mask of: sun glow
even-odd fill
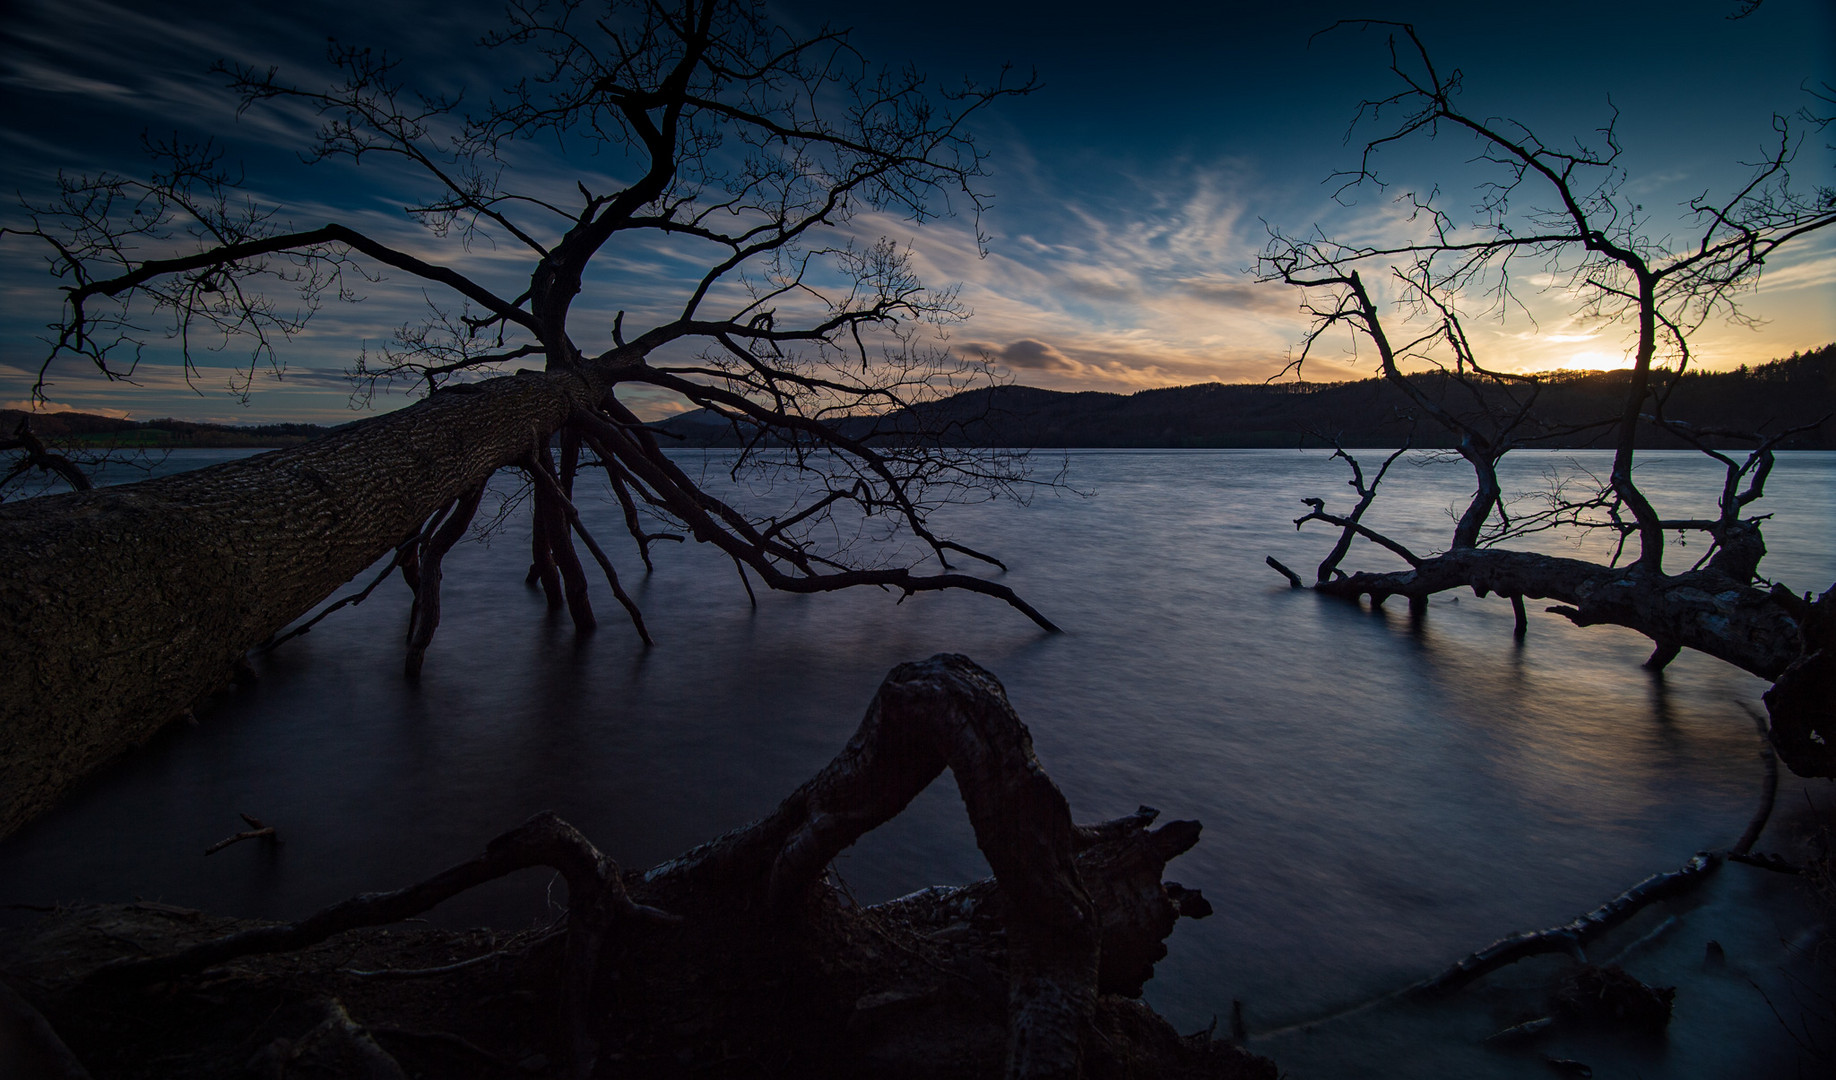
[[[1627,368],[1631,366],[1629,358],[1621,354],[1596,351],[1584,351],[1573,354],[1565,366],[1574,370],[1594,370],[1603,371]]]

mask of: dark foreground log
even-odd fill
[[[162,908],[92,908],[63,913],[0,951],[0,969],[97,1076],[335,1076],[338,1069],[448,1076],[559,1076],[1274,1077],[1274,1065],[1207,1037],[1182,1038],[1133,997],[1140,993],[1178,917],[1211,913],[1199,892],[1160,881],[1166,863],[1198,841],[1195,821],[1152,828],[1153,810],[1096,826],[1076,827],[996,679],[960,656],[940,656],[893,670],[843,753],[766,817],[644,873],[625,872],[553,815],[542,815],[492,842],[480,856],[403,890],[355,897],[293,924],[255,926]],[[946,767],[953,772],[994,879],[925,891],[874,907],[856,907],[828,880],[829,861],[861,835],[894,815]],[[554,867],[567,882],[567,916],[555,929],[502,939],[484,932],[384,929],[470,887],[533,864]]]

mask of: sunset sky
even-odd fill
[[[1828,0],[1768,0],[1737,21],[1738,0],[1502,5],[1419,3],[1155,4],[988,2],[956,7],[786,0],[775,7],[792,27],[853,26],[853,42],[875,61],[916,64],[942,82],[992,77],[1005,62],[1037,73],[1042,89],[990,112],[975,127],[990,157],[989,254],[978,256],[971,222],[865,221],[913,248],[930,285],[959,284],[973,318],[952,330],[950,346],[992,357],[1021,384],[1114,392],[1208,381],[1256,381],[1274,374],[1305,329],[1294,292],[1247,275],[1271,228],[1381,237],[1400,225],[1390,197],[1373,193],[1342,207],[1322,180],[1357,160],[1345,132],[1360,99],[1390,92],[1382,35],[1348,30],[1309,40],[1340,17],[1411,20],[1442,66],[1463,69],[1469,111],[1521,120],[1551,144],[1590,136],[1617,108],[1628,183],[1663,234],[1683,231],[1677,208],[1693,195],[1735,187],[1771,136],[1771,117],[1817,104],[1804,87],[1836,83],[1836,9]],[[257,195],[302,228],[328,220],[401,221],[399,195],[367,183],[364,169],[297,164],[300,129],[270,109],[242,116],[209,67],[218,58],[309,75],[321,69],[326,36],[403,54],[405,76],[481,97],[498,86],[488,55],[468,44],[497,20],[498,3],[116,4],[98,0],[20,0],[0,28],[0,179],[28,202],[44,199],[58,172],[141,171],[140,134],[219,137]],[[375,285],[359,305],[328,303],[303,334],[279,346],[286,377],[261,376],[247,405],[226,391],[227,370],[209,369],[190,389],[162,341],[150,344],[133,385],[108,384],[76,360],[59,360],[47,391],[54,408],[240,422],[353,419],[344,369],[423,304],[419,291]],[[1757,362],[1836,340],[1836,229],[1769,261],[1760,290],[1745,302],[1758,328],[1710,322],[1692,339],[1699,358],[1712,368]],[[26,400],[59,299],[37,240],[7,235],[0,244],[0,403]],[[1531,298],[1529,319],[1475,320],[1474,345],[1506,369],[1619,366],[1625,346],[1621,330],[1576,324],[1560,297]],[[1432,160],[1444,191],[1468,201],[1460,152],[1386,158],[1404,188],[1431,179],[1410,167]],[[1831,184],[1835,129],[1808,138],[1794,172],[1802,184]],[[1308,365],[1311,379],[1363,377],[1371,367],[1334,344]],[[672,288],[667,269],[633,264],[629,308]],[[552,154],[533,156],[515,175],[537,185],[574,165]],[[372,407],[393,408],[412,399],[394,394]],[[22,211],[10,204],[0,220],[17,226]]]

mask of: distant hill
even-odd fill
[[[0,434],[11,435],[22,420],[29,419],[31,430],[49,443],[90,448],[281,448],[305,443],[332,429],[315,424],[281,423],[255,425],[235,425],[202,423],[172,419],[136,421],[76,412],[30,413],[15,409],[0,410]]]
[[[1348,447],[1398,446],[1409,432],[1411,403],[1397,388],[1375,378],[1341,383],[1204,384],[1132,393],[1062,392],[1012,385],[974,390],[915,408],[907,415],[843,422],[857,436],[897,442],[900,432],[939,431],[950,445],[1055,448],[1242,448],[1322,445],[1320,434],[1338,438]],[[1685,375],[1671,396],[1667,414],[1702,427],[1774,431],[1814,422],[1836,409],[1836,344],[1750,369]],[[1567,425],[1613,416],[1622,406],[1628,371],[1560,373],[1544,391],[1536,409],[1548,424]],[[652,425],[681,446],[739,446],[743,437],[721,418],[699,409]],[[1432,397],[1465,408],[1468,391],[1441,375],[1420,375],[1415,380]],[[1836,449],[1836,420],[1789,440],[1792,449]],[[1680,447],[1686,444],[1647,425],[1640,429],[1640,446],[1648,448]],[[1416,446],[1451,445],[1445,432],[1426,420],[1414,432]],[[1599,436],[1585,433],[1540,444],[1561,449],[1593,446]]]
[[[1409,432],[1410,403],[1394,386],[1375,378],[1341,383],[1202,384],[1132,393],[1062,392],[1016,385],[971,390],[891,417],[842,421],[854,436],[896,442],[904,431],[944,432],[943,441],[951,445],[1056,448],[1243,448],[1321,445],[1320,434],[1338,438],[1348,447],[1397,446]],[[1685,375],[1670,398],[1669,415],[1709,428],[1778,430],[1811,423],[1836,410],[1836,348],[1835,344],[1749,369]],[[168,419],[133,421],[73,412],[31,414],[0,409],[0,431],[9,434],[28,416],[33,430],[49,442],[87,447],[276,448],[300,444],[333,429],[311,424],[223,425]],[[1537,411],[1552,424],[1576,424],[1613,414],[1621,407],[1627,371],[1562,373],[1543,392]],[[717,415],[698,409],[651,425],[671,445],[719,448],[743,445],[743,436]],[[1836,449],[1836,420],[1786,443],[1792,449]],[[1415,380],[1432,396],[1461,404],[1466,391],[1441,375],[1420,375]],[[1679,441],[1646,425],[1639,435],[1644,448],[1682,447]],[[1446,433],[1424,422],[1413,435],[1416,446],[1447,445]],[[1568,449],[1598,445],[1584,434],[1543,444]]]

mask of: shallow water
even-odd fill
[[[1206,825],[1201,845],[1169,867],[1169,877],[1205,891],[1219,915],[1179,926],[1147,997],[1183,1031],[1201,1029],[1242,999],[1253,1031],[1281,1028],[1397,988],[1506,933],[1557,923],[1742,831],[1760,789],[1758,741],[1740,703],[1757,704],[1764,682],[1688,652],[1659,679],[1639,669],[1650,643],[1618,628],[1577,629],[1534,608],[1527,641],[1514,642],[1508,602],[1445,594],[1414,624],[1402,604],[1377,613],[1291,589],[1261,561],[1272,553],[1305,575],[1331,544],[1329,530],[1292,528],[1306,494],[1345,505],[1344,468],[1319,451],[1072,451],[1067,479],[1090,497],[1041,495],[1027,508],[996,502],[953,509],[946,531],[1009,561],[1004,580],[1068,632],[1048,636],[1001,603],[969,595],[762,595],[752,610],[728,560],[707,547],[658,545],[656,573],[644,576],[608,498],[579,500],[640,605],[659,644],[645,651],[603,587],[594,594],[602,629],[584,642],[523,583],[527,526],[456,549],[448,561],[444,619],[418,686],[399,675],[407,593],[397,581],[259,662],[260,680],[90,785],[55,813],[0,845],[0,902],[155,899],[249,916],[291,918],[352,893],[403,884],[470,855],[489,837],[543,808],[559,811],[626,866],[647,866],[765,812],[839,750],[889,667],[941,651],[963,652],[998,675],[1080,821],[1118,816],[1144,803]],[[987,875],[952,785],[943,782],[841,859],[840,870],[863,901]],[[1782,454],[1767,496],[1768,573],[1802,591],[1836,581],[1836,453]],[[1369,520],[1421,549],[1433,549],[1471,484],[1458,465],[1397,463]],[[1641,476],[1665,513],[1706,513],[1718,480],[1697,455],[1649,453]],[[531,873],[448,904],[441,921],[524,923],[545,913],[547,876]],[[1604,453],[1518,454],[1506,488],[1531,487],[1544,467],[1607,467]],[[276,824],[286,843],[198,853],[238,827],[239,810]],[[1335,1075],[1333,1051],[1287,1047],[1312,1076]],[[1708,1075],[1674,1055],[1642,1075]],[[1347,568],[1391,566],[1384,553],[1360,546]],[[720,453],[683,451],[679,460],[719,472]]]

